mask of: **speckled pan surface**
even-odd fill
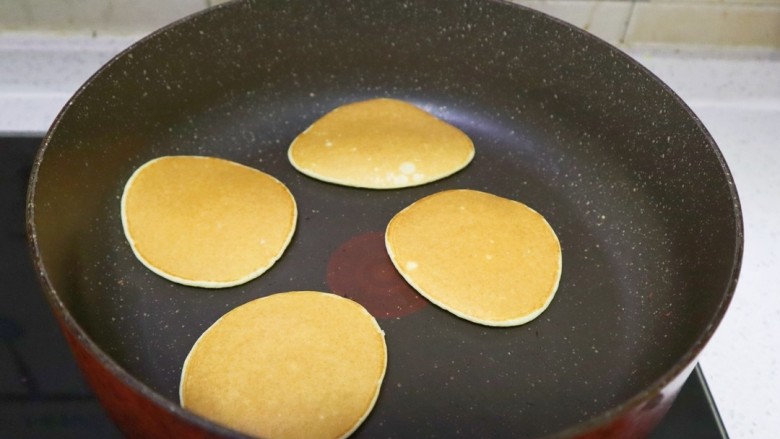
[[[83,87],[60,115],[45,140],[32,173],[28,217],[33,253],[55,310],[79,340],[119,378],[180,419],[218,434],[224,433],[180,410],[175,403],[181,366],[193,342],[210,324],[232,307],[281,290],[330,290],[347,276],[391,295],[404,287],[377,246],[348,246],[359,237],[382,231],[393,214],[423,196],[446,189],[471,188],[522,201],[544,215],[561,239],[564,269],[555,300],[539,319],[517,328],[487,328],[458,319],[424,301],[402,312],[376,313],[388,343],[388,370],[377,405],[355,436],[534,437],[564,431],[577,435],[609,422],[650,399],[690,365],[719,322],[734,290],[742,254],[742,224],[736,189],[716,145],[692,113],[663,84],[615,49],[566,25],[517,6],[496,1],[450,1],[393,2],[370,0],[357,2],[248,2],[227,4],[198,15],[145,39],[112,61]],[[288,249],[275,266],[254,282],[222,291],[205,291],[171,283],[146,270],[134,257],[123,236],[119,212],[122,187],[135,168],[154,157],[173,154],[213,155],[255,167],[283,181],[297,198],[300,224]],[[408,100],[466,132],[474,141],[477,155],[466,169],[441,181],[408,189],[380,192],[330,185],[302,176],[287,162],[286,149],[295,136],[328,110],[344,103],[381,96]],[[344,247],[366,252],[364,257],[341,258]],[[349,260],[372,261],[368,268],[350,271]],[[394,308],[392,300],[376,300]]]

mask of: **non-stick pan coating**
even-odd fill
[[[196,338],[225,311],[257,297],[287,290],[331,290],[327,273],[347,242],[376,241],[395,212],[426,195],[449,188],[471,188],[522,201],[543,214],[557,232],[563,248],[563,272],[558,293],[547,311],[527,325],[504,330],[468,323],[422,300],[410,310],[377,315],[387,338],[390,362],[376,408],[356,435],[412,437],[529,437],[558,432],[649,392],[687,367],[714,330],[733,291],[741,250],[741,221],[735,189],[719,151],[699,122],[671,91],[630,59],[595,38],[534,12],[499,2],[464,1],[388,2],[378,1],[233,3],[197,16],[146,39],[111,62],[82,89],[60,116],[45,142],[31,187],[30,215],[36,253],[56,307],[63,306],[92,342],[130,375],[175,404],[182,362]],[[287,184],[299,204],[299,225],[289,249],[270,271],[244,286],[215,291],[179,286],[155,275],[137,262],[122,233],[118,201],[129,174],[149,159],[168,154],[202,154],[230,159],[268,172]],[[476,146],[476,158],[466,169],[449,178],[420,187],[387,191],[360,190],[323,183],[298,174],[287,161],[286,149],[294,137],[324,113],[341,104],[382,95],[412,102],[466,131]],[[381,245],[349,246],[363,259],[375,258],[376,268],[359,268],[353,275],[361,283],[386,282]]]

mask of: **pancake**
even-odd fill
[[[553,230],[541,215],[522,203],[490,194],[472,190],[449,190],[422,198],[394,216],[387,226],[385,239],[386,248],[395,267],[411,286],[436,305],[465,319],[488,326],[514,326],[526,323],[540,315],[550,304],[558,287],[562,264],[561,247]]]
[[[333,294],[310,291],[299,291],[276,294],[255,300],[231,310],[210,327],[196,342],[184,363],[181,379],[180,396],[182,406],[209,419],[249,435],[267,438],[342,438],[350,435],[366,418],[376,402],[386,369],[387,351],[383,332],[373,317],[358,303]]]
[[[353,103],[336,108],[318,120],[295,139],[289,148],[288,157],[292,165],[302,173],[319,180],[353,187],[377,189],[391,189],[420,185],[444,178],[464,168],[474,157],[474,146],[469,137],[457,128],[413,105],[396,99],[381,98]]]
[[[209,288],[227,287],[244,283],[262,274],[278,260],[291,240],[297,219],[297,209],[293,196],[281,182],[258,170],[219,158],[192,156],[165,156],[150,161],[138,168],[127,181],[121,200],[121,215],[124,232],[136,257],[148,268],[162,277],[181,284]]]

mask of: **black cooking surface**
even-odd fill
[[[121,436],[108,419],[83,380],[38,283],[28,252],[24,226],[25,196],[28,178],[34,154],[41,141],[40,137],[0,137],[0,256],[3,262],[0,266],[0,382],[0,438],[110,438]],[[727,438],[703,377],[698,366],[684,386],[669,414],[650,438],[656,439],[667,438]]]

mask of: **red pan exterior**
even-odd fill
[[[60,320],[65,337],[86,380],[95,392],[96,396],[111,418],[127,438],[183,438],[204,439],[225,437],[208,430],[193,422],[186,422],[174,412],[150,400],[149,396],[139,392],[138,388],[129,384],[118,378],[116,372],[111,370],[104,360],[102,361]]]

